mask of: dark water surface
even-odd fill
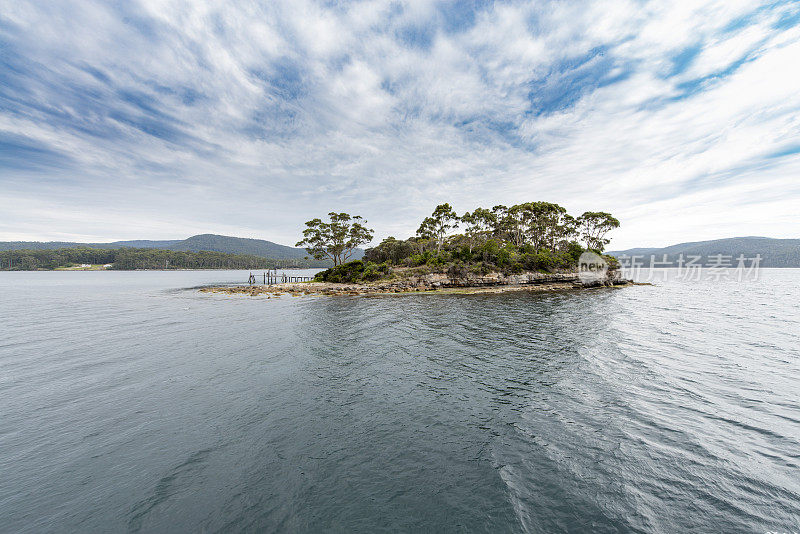
[[[800,521],[800,270],[764,270],[757,282],[660,282],[658,286],[552,294],[461,295],[267,299],[200,294],[187,288],[206,283],[244,281],[247,272],[72,272],[0,273],[0,532],[378,532],[382,531],[469,532],[799,532]]]

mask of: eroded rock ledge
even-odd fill
[[[212,287],[202,288],[200,292],[272,297],[288,294],[295,296],[306,295],[370,295],[424,292],[473,294],[478,293],[493,293],[517,291],[555,291],[631,285],[631,281],[622,279],[618,272],[611,272],[605,277],[592,282],[583,281],[577,273],[527,273],[504,275],[500,273],[493,273],[483,276],[469,276],[453,279],[444,274],[429,274],[400,279],[386,280],[362,284],[319,282],[290,283],[271,285],[251,285]]]

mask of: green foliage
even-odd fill
[[[565,252],[571,260],[573,264],[577,264],[581,255],[582,255],[585,250],[578,242],[572,241],[567,246]]]
[[[460,246],[450,251],[452,257],[456,260],[468,263],[472,262],[473,258],[475,255],[469,246]]]
[[[480,259],[485,263],[495,263],[497,262],[500,249],[500,242],[495,239],[488,239],[482,246],[479,251]]]
[[[426,265],[431,256],[430,252],[427,251],[421,254],[415,254],[411,255],[408,259],[408,265],[413,267],[422,265]]]
[[[448,267],[447,272],[448,276],[453,279],[465,277],[469,272],[469,266],[463,262],[458,261],[453,263]]]
[[[364,261],[370,261],[376,263],[390,262],[394,264],[400,264],[402,260],[412,255],[414,250],[413,245],[406,241],[399,240],[390,236],[385,239],[377,246],[366,250],[364,256]]]
[[[329,212],[330,222],[325,222],[318,218],[306,222],[307,227],[303,232],[304,238],[295,245],[299,247],[305,247],[308,253],[318,261],[329,257],[336,266],[343,264],[353,255],[359,246],[370,242],[374,232],[361,224],[362,216],[352,216],[346,213]]]
[[[496,263],[500,268],[510,265],[512,256],[515,254],[515,247],[510,243],[506,243],[503,247],[499,248],[496,257]]]
[[[473,247],[489,234],[493,233],[498,223],[497,214],[493,211],[482,208],[477,208],[472,212],[467,212],[461,218],[462,223],[466,225],[465,234],[467,240],[469,251],[472,252]]]
[[[387,263],[376,264],[372,262],[364,262],[360,260],[344,263],[318,273],[313,280],[321,282],[346,283],[358,283],[377,280],[386,276],[392,271],[390,267]]]
[[[341,283],[354,283],[360,280],[365,270],[364,262],[359,259],[354,261],[340,264],[319,273],[315,277],[315,281]]]
[[[611,230],[620,226],[620,222],[610,214],[605,212],[584,212],[576,221],[578,230],[588,249],[602,252],[604,247],[611,241],[605,237]]]
[[[366,262],[363,274],[363,280],[368,281],[374,281],[383,278],[391,273],[391,267],[386,263],[377,264],[372,262]]]
[[[548,272],[556,267],[557,262],[554,254],[546,250],[542,250],[532,253],[522,254],[521,262],[525,269],[531,271],[539,271]]]
[[[478,262],[471,265],[469,269],[470,273],[482,276],[487,274],[493,270],[493,266],[489,264],[482,262]]]
[[[602,258],[607,262],[609,270],[615,270],[620,268],[620,264],[619,260],[615,257],[610,255],[604,254],[603,253]]]
[[[483,274],[493,271],[520,273],[527,270],[549,272],[575,269],[580,256],[585,250],[580,241],[600,251],[608,241],[606,235],[610,230],[619,226],[619,222],[606,212],[587,212],[577,219],[568,214],[565,208],[550,202],[529,202],[509,206],[498,205],[490,209],[478,208],[459,217],[448,203],[437,205],[431,216],[424,218],[415,236],[406,240],[389,237],[376,246],[367,250],[364,256],[366,264],[402,266],[415,272],[424,270],[458,276],[468,273]],[[331,281],[354,281],[372,279],[384,271],[351,262],[339,270],[333,269],[320,275],[320,279]],[[317,219],[306,224],[310,227],[304,233],[306,240],[297,245],[314,242],[317,229],[325,226]],[[464,233],[452,233],[460,224],[464,229]]]
[[[417,235],[421,238],[435,241],[438,253],[441,249],[448,231],[458,227],[459,221],[459,217],[449,204],[445,203],[437,206],[431,216],[424,219],[417,231]]]

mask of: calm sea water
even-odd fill
[[[246,272],[62,272],[0,273],[0,532],[378,532],[382,531],[471,532],[800,532],[800,270],[763,270],[759,281],[688,282],[675,280],[616,290],[535,294],[260,299],[199,294],[192,286],[246,280]]]

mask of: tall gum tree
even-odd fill
[[[313,219],[305,223],[307,228],[303,232],[304,239],[298,242],[295,246],[304,247],[311,256],[318,260],[332,259],[334,266],[344,264],[355,252],[359,246],[369,243],[375,232],[363,225],[368,222],[360,216],[352,216],[346,213],[329,212],[330,222],[325,222],[318,218]]]
[[[604,237],[612,230],[620,226],[620,222],[609,213],[605,212],[584,212],[576,221],[580,235],[588,248],[602,252],[604,248],[611,240]]]
[[[458,215],[448,203],[437,205],[431,216],[425,218],[417,231],[417,235],[423,239],[431,239],[435,241],[437,246],[437,253],[440,252],[446,236],[449,231],[458,227],[459,221]]]

